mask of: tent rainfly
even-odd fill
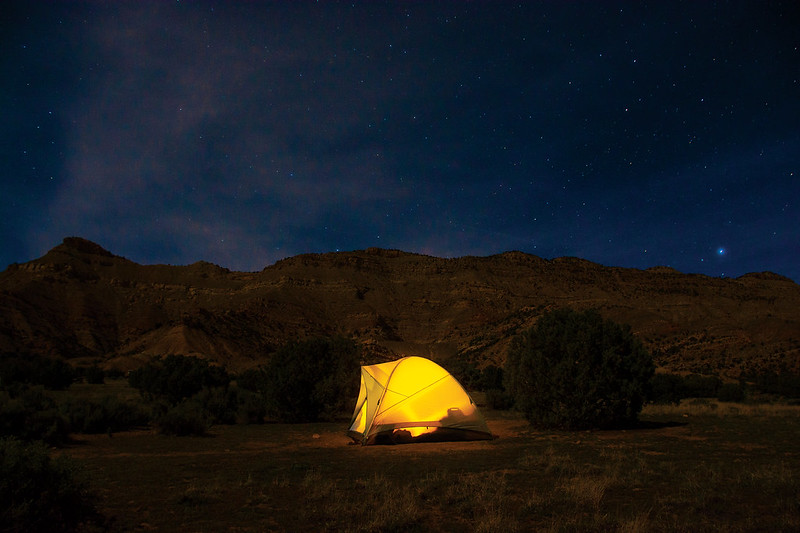
[[[354,441],[363,445],[452,440],[487,440],[493,437],[476,405],[457,380],[438,364],[422,357],[410,356],[391,362],[361,367],[361,381],[360,390],[348,434]]]

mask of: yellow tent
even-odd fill
[[[439,440],[483,440],[493,438],[485,421],[470,397],[454,377],[434,362],[421,357],[411,356],[391,362],[361,367],[361,383],[359,395],[348,432],[349,437],[362,444],[403,443],[407,442]]]

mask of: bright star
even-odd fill
[[[727,251],[724,247],[720,247],[719,249],[718,247],[717,253],[719,256],[723,256],[726,255]]]

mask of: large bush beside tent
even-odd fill
[[[599,313],[592,311],[579,312],[568,309],[561,309],[542,316],[534,327],[515,338],[508,352],[505,370],[507,388],[513,397],[516,405],[534,426],[570,429],[602,428],[627,425],[635,421],[648,395],[654,368],[651,356],[627,327],[603,318]]]

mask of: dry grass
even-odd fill
[[[508,508],[505,476],[496,472],[486,474],[466,473],[455,474],[436,470],[426,473],[420,478],[399,482],[379,473],[356,479],[351,483],[325,477],[315,470],[307,474],[300,483],[307,506],[305,519],[328,528],[363,532],[428,530],[436,516],[440,516],[463,523],[473,531],[516,531],[515,517]]]
[[[588,475],[578,475],[564,480],[558,485],[558,489],[562,491],[567,497],[578,505],[588,507],[595,510],[600,509],[602,502],[607,490],[615,483],[615,477],[601,474],[596,476]]]
[[[486,413],[490,427],[502,436],[493,442],[434,443],[378,447],[348,446],[341,424],[278,425],[219,427],[206,438],[179,438],[136,432],[81,437],[85,442],[63,451],[82,463],[101,497],[98,504],[120,531],[144,530],[179,531],[492,531],[800,531],[800,456],[796,442],[800,427],[800,408],[783,406],[747,406],[706,402],[645,409],[645,429],[572,433],[533,431],[521,420],[504,413]]]
[[[730,416],[761,417],[777,417],[800,416],[800,406],[784,404],[746,404],[720,401],[711,399],[691,399],[682,401],[679,405],[649,405],[644,408],[642,417],[662,417],[701,416],[712,415],[721,417]]]
[[[650,512],[648,511],[644,511],[628,519],[621,521],[619,528],[619,533],[644,533],[654,529],[651,521]]]

